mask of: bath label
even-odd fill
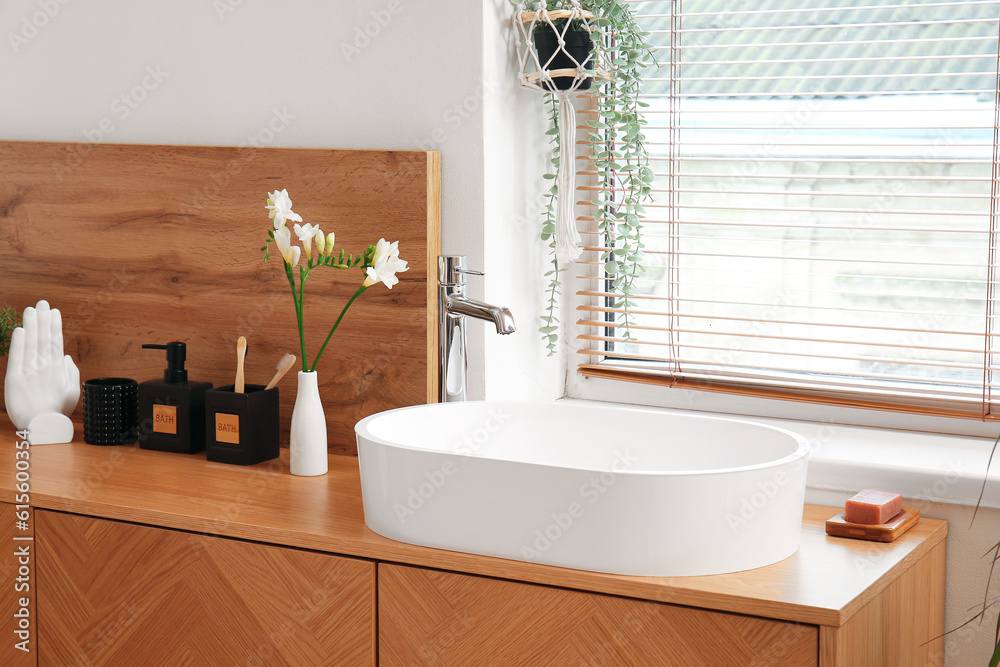
[[[177,406],[153,404],[153,418],[154,422],[153,429],[154,433],[177,434]]]
[[[216,415],[216,441],[225,443],[236,444],[240,444],[239,433],[239,416],[237,415],[218,412]]]

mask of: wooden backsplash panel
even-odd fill
[[[283,353],[300,353],[290,290],[277,252],[265,265],[261,250],[269,223],[265,206],[268,191],[286,188],[303,220],[337,233],[336,246],[357,253],[382,237],[399,242],[400,254],[411,267],[392,290],[376,284],[355,302],[320,361],[318,369],[332,453],[356,452],[353,425],[361,418],[377,411],[436,400],[436,258],[440,251],[440,185],[438,152],[0,142],[0,298],[21,311],[42,298],[63,312],[65,347],[80,368],[82,379],[118,375],[143,380],[163,377],[164,353],[140,348],[141,343],[187,342],[189,378],[221,385],[234,382],[237,337],[248,337],[247,383],[266,383]],[[342,307],[363,279],[360,271],[314,270],[306,284],[306,352],[313,358]],[[280,386],[283,445],[287,443],[297,378],[290,372]]]

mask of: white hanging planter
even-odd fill
[[[595,18],[591,12],[576,8],[570,10],[560,10],[518,11],[515,16],[517,46],[519,50],[519,85],[544,92],[565,91],[576,91],[585,92],[590,90],[594,77],[587,75],[587,69],[596,72],[599,82],[610,80],[607,63],[601,61],[601,53],[592,49],[592,39],[596,30],[589,22]],[[557,20],[565,22],[562,28],[556,25]],[[590,39],[582,39],[582,32]]]
[[[291,420],[290,447],[290,473],[299,476],[317,476],[328,473],[327,430],[326,419],[319,392],[317,373],[313,371],[298,371],[298,389]]]
[[[515,16],[518,34],[517,44],[520,50],[520,85],[553,94],[558,98],[560,142],[561,146],[573,146],[575,133],[575,110],[571,97],[574,92],[587,92],[594,82],[593,71],[602,72],[604,68],[598,67],[599,52],[594,50],[591,36],[595,30],[590,23],[594,15],[577,6],[572,9],[558,10],[518,11]],[[576,226],[572,193],[574,189],[575,161],[568,156],[560,161],[556,182],[560,193],[556,205],[556,252],[559,262],[565,266],[576,260],[582,252],[582,238]]]
[[[642,200],[649,198],[655,173],[649,168],[639,96],[643,69],[657,64],[652,47],[626,5],[619,0],[520,0],[512,17],[519,68],[519,85],[551,95],[551,117],[555,129],[551,162],[555,171],[544,176],[555,181],[544,196],[548,198],[540,237],[552,250],[552,269],[544,275],[551,278],[546,288],[548,305],[542,314],[540,332],[550,355],[556,352],[559,337],[558,298],[561,286],[559,278],[586,250],[597,253],[622,312],[622,340],[631,340],[633,282],[644,272],[641,234]],[[584,121],[589,128],[586,157],[597,167],[597,193],[588,199],[593,203],[596,243],[585,245],[577,226],[574,192],[577,169],[576,115],[572,99],[588,95],[594,100],[588,111],[597,117]]]

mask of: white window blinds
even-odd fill
[[[648,73],[644,93],[655,200],[645,205],[646,275],[636,283],[633,340],[623,340],[620,314],[601,269],[600,254],[607,242],[594,231],[584,235],[589,249],[578,266],[587,287],[577,294],[583,374],[706,389],[959,416],[990,417],[998,385],[996,280],[998,151],[998,42],[1000,2],[981,0],[909,3],[850,0],[764,0],[735,4],[721,0],[631,2],[639,23],[651,33],[660,67]]]

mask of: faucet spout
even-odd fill
[[[466,256],[451,255],[438,257],[438,354],[439,400],[443,402],[462,401],[466,399],[467,362],[466,347],[467,339],[465,327],[467,318],[474,318],[494,323],[498,334],[509,334],[515,332],[514,318],[507,308],[487,304],[468,297],[465,293],[466,275],[483,275],[465,267]]]
[[[493,322],[498,334],[510,334],[516,331],[513,317],[509,309],[484,303],[462,295],[451,295],[446,298],[445,308],[448,313],[467,316],[482,320]]]

